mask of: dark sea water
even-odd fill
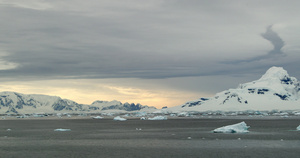
[[[121,122],[110,119],[97,120],[89,119],[30,119],[0,120],[0,157],[34,157],[81,158],[90,157],[113,158],[117,157],[140,158],[157,158],[210,157],[218,158],[247,157],[300,157],[300,131],[296,131],[296,127],[300,124],[300,118],[287,118],[270,119],[262,118],[250,119],[228,118],[224,119],[212,118],[201,118],[197,119],[172,119],[161,121],[148,121],[136,119],[131,119]],[[213,129],[223,126],[241,122],[244,121],[250,126],[249,133],[243,134],[233,134],[211,133]],[[71,129],[71,131],[61,132],[56,132],[53,130],[58,128]]]

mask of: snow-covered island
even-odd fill
[[[257,111],[268,111],[277,110],[281,111],[286,110],[300,110],[300,84],[298,80],[294,77],[289,76],[286,70],[281,67],[271,67],[260,79],[246,83],[240,84],[237,88],[233,89],[226,90],[216,94],[214,97],[206,98],[201,98],[197,100],[186,102],[185,104],[178,106],[160,110],[161,112],[170,113],[177,113],[185,111],[192,112],[217,111],[250,111],[248,110]]]

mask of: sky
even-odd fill
[[[139,103],[160,108],[164,106],[176,106],[201,97],[212,97],[216,93],[231,88],[236,88],[239,84],[258,79],[272,66],[281,66],[291,75],[299,79],[300,55],[300,1],[294,0],[285,1],[281,0],[233,0],[229,1],[221,0],[153,0],[149,1],[131,0],[39,0],[0,0],[0,91],[13,91],[26,94],[38,94],[53,95],[73,100],[79,103],[90,104],[96,100],[118,100],[122,102]]]

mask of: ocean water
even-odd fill
[[[103,157],[112,158],[116,157],[141,158],[160,158],[205,157],[218,157],[222,158],[243,157],[299,157],[300,153],[300,131],[296,131],[296,127],[300,124],[300,119],[285,118],[271,119],[262,118],[250,119],[236,118],[232,119],[228,118],[224,119],[214,118],[209,119],[205,118],[191,119],[178,118],[158,121],[154,121],[134,119],[130,119],[121,122],[110,119],[103,119],[99,120],[93,119],[28,119],[0,120],[0,153],[1,157],[67,157],[78,158],[85,157]],[[237,123],[245,121],[249,127],[249,133],[239,134],[234,134],[212,133],[213,129],[223,126]],[[56,129],[71,129],[66,131],[53,131]]]

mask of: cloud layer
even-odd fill
[[[281,1],[229,1],[204,1],[192,0],[188,1],[172,0],[155,0],[144,2],[136,0],[117,1],[101,0],[89,0],[89,3],[78,0],[67,1],[63,0],[46,1],[42,0],[29,0],[25,2],[20,0],[0,0],[0,49],[5,55],[0,54],[0,80],[5,81],[71,79],[102,79],[113,78],[117,79],[136,78],[149,79],[157,84],[164,83],[179,89],[189,90],[201,89],[201,91],[222,90],[229,86],[220,84],[216,88],[214,83],[209,81],[219,82],[220,78],[236,76],[237,80],[225,81],[233,87],[247,77],[260,75],[272,66],[283,66],[293,75],[300,78],[298,71],[300,55],[299,35],[295,33],[300,31],[297,16],[300,12],[298,8],[300,1],[292,1],[288,3]],[[183,82],[186,78],[192,82],[185,85],[177,83]],[[206,83],[210,84],[201,85],[197,80]],[[176,78],[184,78],[176,82]],[[286,10],[283,13],[277,10]]]
[[[245,4],[225,3],[216,3],[192,1],[187,2],[175,1],[154,1],[143,4],[133,0],[125,3],[114,3],[107,1],[92,1],[88,5],[76,0],[71,5],[65,1],[47,1],[32,0],[28,3],[16,1],[2,1],[0,7],[0,17],[6,23],[1,23],[1,35],[0,44],[2,49],[10,53],[1,59],[20,66],[14,69],[0,71],[0,74],[14,78],[21,76],[25,78],[107,78],[161,78],[216,75],[222,74],[231,74],[237,71],[243,71],[244,67],[248,69],[257,69],[243,64],[240,68],[235,68],[225,63],[232,60],[232,63],[253,62],[263,59],[265,60],[273,56],[283,55],[282,49],[284,42],[270,26],[261,36],[271,42],[275,49],[268,52],[263,51],[265,44],[262,39],[256,34],[265,28],[266,23],[261,23],[257,26],[249,26],[248,31],[244,31],[243,25],[254,24],[263,19],[249,14]],[[258,55],[252,58],[237,60],[242,57],[246,58],[251,51]],[[258,9],[262,7],[252,2],[253,9]],[[263,63],[260,68],[267,67]],[[279,64],[273,61],[274,65]]]

